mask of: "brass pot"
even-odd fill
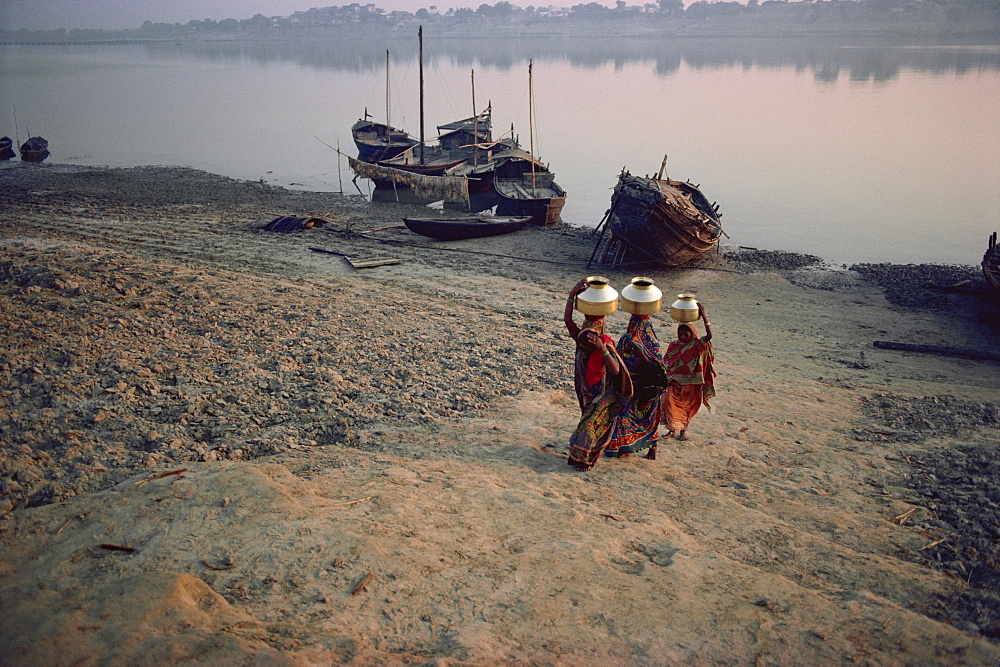
[[[700,317],[697,300],[695,302],[695,295],[691,294],[678,294],[678,300],[671,305],[670,313],[672,318],[679,322],[692,322],[697,321]]]
[[[655,285],[651,279],[644,277],[636,277],[631,280],[630,284],[623,288],[620,300],[622,310],[634,315],[650,315],[660,311],[662,303],[662,292]]]
[[[587,278],[588,287],[576,297],[575,309],[584,314],[593,317],[609,315],[618,309],[618,292],[609,285],[608,279],[600,276],[592,276]]]

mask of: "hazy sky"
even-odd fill
[[[140,27],[144,21],[175,23],[186,23],[191,20],[235,18],[239,19],[248,18],[258,13],[268,16],[284,16],[314,7],[350,5],[352,0],[12,0],[0,0],[0,25],[5,29],[101,28],[116,29]],[[360,4],[372,3],[386,10],[405,10],[409,11],[436,6],[442,12],[451,7],[468,7],[474,9],[483,4],[495,5],[498,0],[355,0]],[[586,0],[542,1],[512,1],[517,6],[570,6],[582,3]],[[627,0],[627,4],[641,4],[646,0]],[[613,0],[597,0],[606,5],[614,6]]]

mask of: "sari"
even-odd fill
[[[624,401],[611,439],[603,453],[610,457],[627,455],[644,450],[656,444],[658,427],[660,422],[660,395],[651,396],[635,391],[632,396]],[[645,378],[655,375],[663,363],[659,344],[652,324],[648,315],[633,315],[630,319],[627,331],[619,340],[617,349],[636,387],[642,386],[646,382]]]
[[[679,327],[688,327],[692,334],[692,339],[686,343],[676,340],[669,344],[664,360],[670,385],[664,395],[661,407],[661,419],[672,431],[683,432],[703,404],[711,412],[709,400],[716,395],[714,380],[716,373],[714,369],[714,350],[710,341],[698,337],[697,329],[689,323],[683,323]]]
[[[600,378],[595,378],[598,371],[596,363],[590,363],[595,354],[585,350],[590,380],[595,380],[593,386],[600,385],[601,393],[595,396],[584,406],[581,398],[582,415],[579,423],[570,439],[570,448],[567,463],[588,470],[600,457],[610,439],[623,402],[632,395],[632,384],[624,362],[613,346],[613,341],[610,337],[602,335],[608,349],[617,359],[620,371],[616,376],[608,377],[603,364],[603,357],[600,351],[596,351],[596,362],[600,362]],[[578,360],[581,352],[579,346],[577,352]]]
[[[590,403],[604,392],[604,371],[603,360],[599,352],[594,350],[587,350],[577,345],[575,354],[574,377],[574,385],[582,413]],[[587,331],[591,331],[604,338],[604,317],[594,318],[586,317],[583,325],[578,333],[577,338]]]

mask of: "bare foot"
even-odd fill
[[[685,431],[680,431],[676,438],[677,440],[684,441],[688,440],[687,436]]]
[[[584,472],[588,471],[593,467],[590,465],[579,464],[575,466],[576,471]]]
[[[627,452],[622,453],[618,454],[618,458],[627,458],[631,456],[631,453]]]
[[[654,444],[648,451],[644,457],[648,460],[655,460],[656,458],[657,446]]]

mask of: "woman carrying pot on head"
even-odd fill
[[[634,390],[633,396],[624,402],[611,439],[605,450],[605,455],[623,457],[648,449],[646,459],[656,459],[657,431],[660,421],[660,398],[667,385],[666,376],[659,343],[649,315],[660,311],[662,293],[649,278],[636,277],[621,292],[622,309],[631,313],[627,331],[618,341],[617,349],[632,379]]]
[[[623,400],[632,395],[632,385],[623,361],[615,349],[613,339],[604,334],[604,315],[617,308],[617,292],[609,287],[605,278],[592,278],[578,282],[571,291],[565,307],[564,322],[576,345],[574,372],[574,383],[581,410],[581,419],[571,438],[568,464],[581,471],[589,470],[601,455],[609,440]],[[573,319],[573,310],[579,296],[590,289],[594,290],[594,301],[585,306],[592,314],[585,314],[584,326],[578,326]],[[592,308],[591,303],[600,304]]]
[[[710,410],[709,399],[716,395],[714,384],[714,351],[711,343],[712,333],[703,305],[698,304],[699,317],[704,321],[706,335],[700,338],[694,322],[683,322],[678,326],[677,339],[669,344],[664,359],[669,384],[661,402],[661,420],[668,428],[667,437],[673,437],[676,432],[677,440],[687,440],[686,431],[690,422],[703,404]]]

